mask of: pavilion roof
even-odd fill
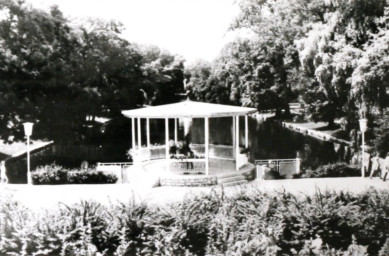
[[[130,110],[126,110],[122,111],[123,115],[130,118],[180,118],[185,117],[192,118],[215,117],[219,117],[238,116],[255,113],[257,110],[254,108],[242,107],[226,105],[209,103],[198,102],[192,101],[184,101],[184,102],[155,106],[147,107],[138,109]]]

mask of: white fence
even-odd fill
[[[278,172],[280,176],[284,176],[289,178],[293,176],[293,174],[299,174],[300,172],[300,165],[301,161],[299,157],[295,159],[277,159],[257,160],[256,159],[255,164],[257,171],[257,178],[259,179],[263,179],[266,171],[274,171]]]
[[[124,177],[123,169],[128,166],[132,166],[132,162],[114,162],[112,163],[97,163],[96,170],[107,174],[111,174],[115,175],[118,179],[117,183],[123,183]]]

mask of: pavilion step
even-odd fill
[[[231,172],[223,174],[221,174],[217,175],[219,179],[222,179],[232,177],[242,176],[240,172],[236,171],[237,172]]]
[[[243,184],[247,182],[247,180],[245,176],[244,176],[239,172],[233,172],[228,174],[220,175],[218,177],[218,184],[220,184],[224,186],[231,186]]]
[[[234,175],[236,176],[232,176],[220,178],[219,177],[218,182],[219,184],[223,184],[231,182],[246,180],[244,176],[240,175]]]
[[[240,181],[235,181],[227,183],[223,183],[223,186],[237,186],[245,184],[249,181],[245,180],[238,180]]]

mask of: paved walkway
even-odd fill
[[[18,185],[1,185],[0,190],[0,200],[6,197],[11,197],[19,201],[31,209],[50,208],[58,205],[58,203],[71,204],[79,202],[81,200],[94,200],[105,204],[119,202],[125,203],[134,200],[139,202],[142,201],[152,204],[162,205],[168,203],[180,201],[187,196],[198,195],[202,193],[208,193],[213,190],[218,191],[222,190],[220,186],[210,187],[157,187],[155,188],[147,187],[141,184],[137,185],[122,184],[106,185],[42,185],[38,186]],[[242,190],[278,191],[283,190],[298,195],[302,193],[309,194],[313,194],[318,190],[323,191],[327,190],[336,191],[348,191],[354,193],[360,193],[372,187],[382,190],[389,190],[389,181],[384,182],[378,178],[371,179],[365,178],[319,178],[317,179],[301,179],[253,181],[243,186],[235,187],[228,187],[224,188],[226,194],[230,195]]]

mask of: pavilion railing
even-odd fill
[[[150,160],[162,159],[166,158],[166,149],[165,145],[156,145],[158,146],[154,146],[150,147]]]
[[[234,148],[233,146],[225,145],[220,145],[210,144],[209,147],[209,157],[212,158],[220,158],[233,159],[235,154],[234,153]],[[191,144],[190,146],[192,150],[196,153],[200,154],[204,154],[205,152],[205,145],[203,144]]]
[[[176,174],[189,174],[193,175],[197,174],[204,175],[206,174],[206,159],[170,159],[169,166],[169,171]]]
[[[150,160],[165,159],[166,157],[166,149],[165,145],[153,145],[149,147],[151,148],[146,147],[142,147],[139,149],[134,150],[134,154],[132,156],[135,163],[139,163]],[[221,145],[209,144],[209,158],[226,159],[235,159],[235,149],[233,146],[225,145]],[[205,144],[190,144],[190,147],[196,157],[204,157],[205,149]],[[247,163],[248,160],[246,154],[239,154],[237,158],[236,158],[238,162],[240,167]]]
[[[134,163],[138,163],[146,161],[151,160],[163,159],[166,158],[166,149],[165,145],[152,145],[154,146],[150,146],[150,151],[148,147],[142,147],[139,149],[133,150],[132,159],[133,157]]]

